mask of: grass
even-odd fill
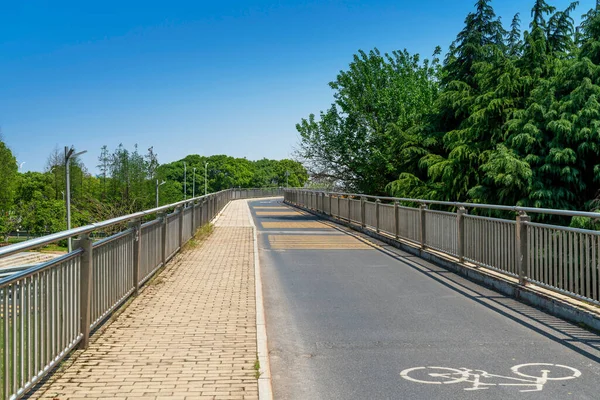
[[[260,368],[260,362],[258,358],[258,356],[255,362],[253,367],[255,371],[255,378],[258,379],[259,379],[261,375]]]
[[[188,251],[197,248],[202,242],[206,241],[214,229],[213,225],[207,224],[197,229],[194,235],[183,247],[182,251]]]
[[[46,246],[40,248],[34,251],[47,252],[67,252],[68,250],[67,246],[62,246],[56,243],[53,243]],[[20,237],[18,238],[14,237],[10,237],[7,242],[1,242],[10,245],[20,243],[29,240],[25,237]],[[30,239],[33,238],[32,236]]]
[[[61,246],[57,244],[50,244],[38,250],[41,252],[67,252],[68,250],[69,249],[65,246]]]

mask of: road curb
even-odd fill
[[[248,201],[250,200],[246,200],[248,212],[248,217],[253,230],[254,254],[255,289],[256,309],[257,345],[257,355],[260,366],[258,382],[258,386],[259,400],[272,400],[273,398],[269,358],[267,342],[266,322],[265,318],[263,296],[258,247],[257,230],[251,212]]]

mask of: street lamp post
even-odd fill
[[[186,163],[185,161],[183,162],[184,168],[184,200],[188,199],[187,198],[187,194],[186,179]]]
[[[208,162],[205,162],[205,175],[204,173],[205,179],[205,195],[207,195],[207,168]]]
[[[198,168],[194,167],[193,170],[193,196],[191,197],[195,198],[195,177],[196,169]]]
[[[83,154],[87,152],[87,150],[76,153],[74,153],[74,148],[72,147],[65,146],[65,167],[66,183],[65,198],[67,217],[67,230],[71,230],[71,219],[70,196],[70,169],[69,167],[71,159]],[[68,251],[71,252],[72,250],[72,243],[71,238],[68,238]]]
[[[159,187],[167,182],[163,180],[160,184],[158,178],[156,181],[156,206],[158,209],[159,205]]]

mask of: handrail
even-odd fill
[[[599,213],[526,207],[440,201],[374,196],[346,193],[292,189],[285,191],[284,200],[290,204],[331,217],[351,227],[383,234],[385,238],[407,244],[412,250],[416,246],[419,252],[432,249],[462,263],[466,262],[517,278],[520,285],[535,284],[600,306],[600,231],[532,222],[529,213],[590,217],[596,220],[600,217]],[[502,219],[466,214],[466,208],[481,208],[517,212],[516,219]],[[427,209],[426,204],[435,204],[455,207],[455,213],[441,213]],[[381,207],[381,200],[394,200],[393,209]],[[402,200],[421,206],[408,208],[400,206]],[[356,200],[351,201],[351,197],[360,197],[360,201]]]
[[[0,257],[81,234],[75,250],[50,261],[16,270],[11,275],[0,278],[0,306],[2,313],[0,329],[4,334],[0,342],[4,368],[0,368],[0,398],[19,399],[49,373],[76,346],[86,349],[93,329],[132,296],[137,295],[141,287],[192,238],[197,229],[215,218],[229,202],[235,199],[280,196],[282,188],[246,189],[232,188],[65,231],[1,248]],[[131,222],[127,227],[105,239],[94,243],[86,233],[125,222]],[[171,224],[161,214],[152,222],[141,224],[142,217],[178,207]],[[44,346],[46,351],[40,353],[36,350]]]
[[[234,190],[255,190],[263,188],[238,188],[234,189],[226,189],[221,191],[208,194],[166,205],[126,215],[87,225],[28,240],[23,242],[7,246],[0,248],[0,258],[20,252],[29,250],[72,237],[92,232],[93,231],[106,228],[128,221],[142,218],[142,217],[188,204],[226,192]]]
[[[324,193],[330,195],[341,196],[362,197],[390,201],[395,201],[410,202],[422,204],[442,205],[456,207],[490,209],[505,211],[513,211],[517,213],[531,213],[546,214],[566,216],[576,216],[587,217],[595,219],[600,219],[600,213],[585,211],[576,211],[541,208],[531,207],[511,206],[477,203],[451,202],[445,201],[393,197],[379,196],[351,193],[304,189],[292,189],[297,191]]]

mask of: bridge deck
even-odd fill
[[[282,204],[280,200],[250,201],[251,213],[257,224],[274,395],[275,399],[569,399],[597,399],[600,379],[600,336],[474,284],[432,264]],[[252,230],[245,201],[231,203],[218,222],[214,233],[204,245],[184,253],[110,325],[44,393],[44,399],[123,398],[257,399],[258,392],[254,366],[257,354]]]
[[[253,235],[245,199],[231,202],[216,222],[214,232],[203,245],[188,250],[169,263],[165,271],[138,296],[121,315],[96,338],[88,350],[79,354],[75,362],[56,378],[32,396],[47,399],[141,399],[258,399],[258,390],[254,367],[257,355]]]
[[[466,280],[442,268],[331,223],[319,220],[314,216],[270,200],[250,203],[259,233],[259,244],[274,395],[276,399],[499,399],[597,399],[600,379],[600,336],[563,321]]]

